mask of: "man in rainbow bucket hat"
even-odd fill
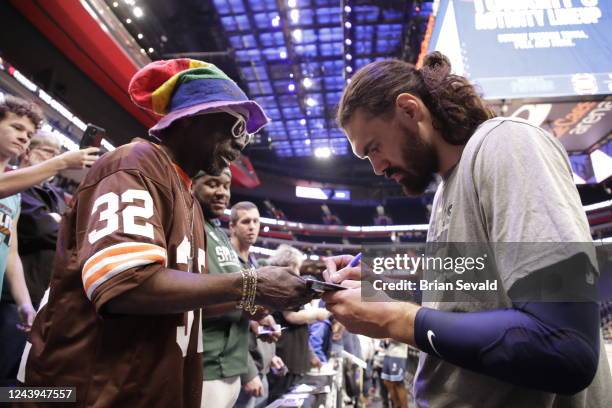
[[[254,314],[258,305],[281,310],[296,307],[309,301],[312,296],[302,279],[284,268],[268,267],[218,275],[206,275],[204,221],[200,206],[191,194],[191,179],[200,169],[209,174],[218,174],[237,158],[253,134],[269,121],[259,104],[249,99],[232,80],[213,64],[188,59],[152,62],[136,73],[129,86],[130,96],[137,105],[163,116],[149,132],[161,143],[139,142],[122,146],[100,158],[90,170],[76,192],[72,207],[63,219],[50,287],[43,299],[21,362],[19,380],[29,386],[75,387],[74,395],[79,406],[199,407],[202,400],[202,339],[200,308],[213,306],[221,312],[237,307]]]

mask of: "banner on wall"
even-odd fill
[[[438,50],[450,57],[455,73],[466,76],[479,85],[486,99],[505,99],[555,97],[586,95],[602,95],[612,93],[612,2],[601,0],[556,0],[534,1],[500,0],[442,0],[439,5],[428,51]]]

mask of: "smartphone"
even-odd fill
[[[103,138],[105,137],[106,133],[105,129],[95,125],[89,123],[87,126],[79,145],[80,149],[83,149],[89,147],[100,147]]]
[[[343,290],[347,289],[347,288],[337,284],[321,281],[310,278],[306,278],[306,283],[309,289],[313,291],[321,293],[329,291],[334,291]]]
[[[101,146],[102,141],[106,134],[105,129],[92,124],[88,124],[79,143],[79,149],[83,149],[89,147],[97,147],[101,150],[96,154],[100,156],[108,151],[108,150]],[[65,169],[60,172],[61,176],[77,183],[80,183],[83,179],[89,168],[84,168],[82,169]]]
[[[276,324],[276,325],[272,327],[266,326],[259,326],[258,328],[258,332],[257,336],[259,336],[269,334],[280,333],[281,331],[286,329],[286,327],[281,327],[281,325],[280,324]]]

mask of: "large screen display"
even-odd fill
[[[439,4],[434,27],[428,49],[441,51],[451,59],[454,72],[468,77],[479,85],[486,99],[537,98],[608,94],[612,94],[612,1],[608,0],[442,0]]]

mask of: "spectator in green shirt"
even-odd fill
[[[229,311],[214,317],[217,308],[205,308],[203,326],[203,362],[204,370],[203,395],[208,396],[203,401],[202,408],[217,408],[232,407],[238,397],[241,386],[240,376],[247,373],[248,338],[249,318],[238,310]],[[218,177],[200,173],[195,177],[193,187],[195,195],[201,205],[205,218],[205,228],[207,243],[207,269],[210,274],[217,274],[239,272],[242,268],[240,261],[226,233],[221,229],[219,218],[228,206],[230,197],[231,172],[226,168]]]
[[[204,367],[204,376],[203,395],[207,396],[203,401],[203,408],[221,408],[234,406],[242,385],[249,385],[254,378],[259,379],[255,365],[250,358],[248,350],[249,340],[249,317],[239,310],[228,309],[223,305],[203,309],[204,317],[202,328],[204,343],[203,363]],[[248,248],[244,262],[236,253],[228,236],[222,228],[219,219],[229,204],[232,175],[229,169],[225,169],[219,176],[213,176],[203,173],[198,174],[194,179],[193,187],[195,195],[201,205],[205,220],[206,244],[206,258],[208,273],[215,274],[238,272],[245,267],[256,267],[256,264],[248,262]],[[257,214],[257,230],[254,237],[255,240],[259,231],[259,214]],[[268,316],[260,322],[267,325],[272,317]],[[224,313],[218,314],[222,309]]]

